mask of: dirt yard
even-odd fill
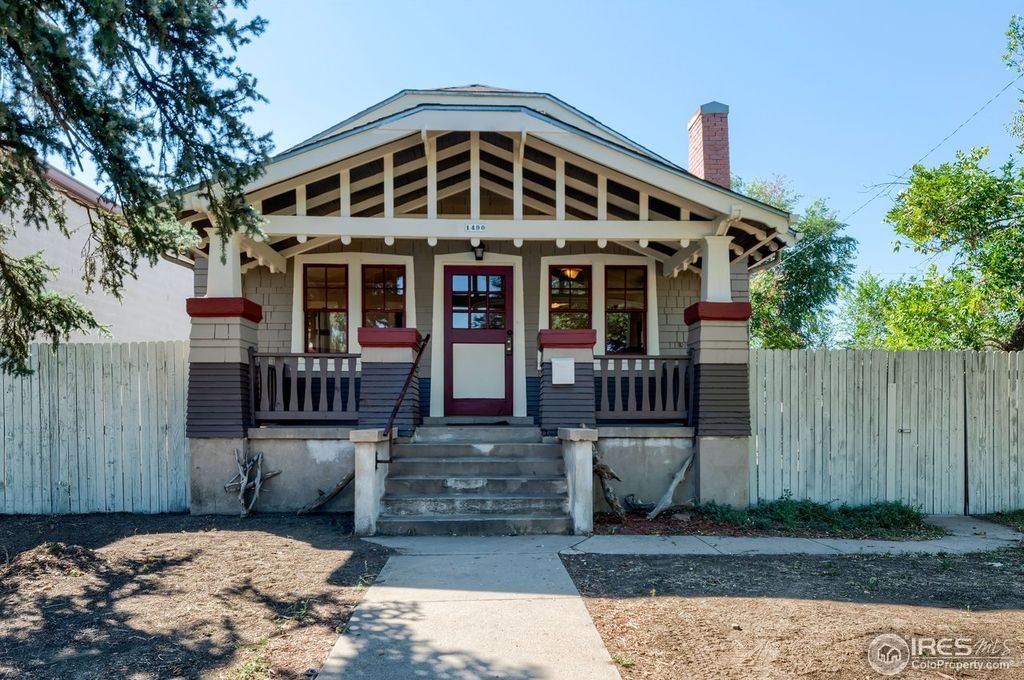
[[[386,551],[348,536],[349,528],[329,518],[253,517],[248,519],[169,516],[106,515],[51,518],[0,517],[0,678],[66,679],[119,678],[222,678],[234,680],[307,677],[306,670],[319,668],[353,609],[386,560]]]
[[[868,643],[882,632],[934,637],[955,636],[1005,640],[1014,658],[1024,664],[1024,548],[993,553],[967,556],[747,556],[649,557],[582,555],[563,558],[610,652],[626,680],[701,678],[881,678],[866,663]],[[1011,669],[972,673],[904,671],[899,678],[991,677],[999,679],[1024,678],[1024,665]]]

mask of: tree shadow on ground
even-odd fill
[[[407,602],[368,602],[362,604],[352,617],[335,650],[342,653],[333,655],[322,671],[324,680],[346,680],[364,678],[421,678],[455,680],[477,680],[481,678],[501,678],[507,680],[530,680],[550,676],[541,666],[530,663],[516,665],[479,657],[466,651],[452,648],[439,649],[433,641],[424,638],[415,632],[414,625],[425,617],[420,604]]]
[[[709,598],[719,597],[815,600],[871,604],[911,605],[928,607],[990,611],[1024,609],[1024,548],[1010,548],[991,553],[882,555],[719,555],[672,556],[568,555],[561,558],[582,596],[600,598],[644,598],[652,595]]]

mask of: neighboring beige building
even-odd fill
[[[48,289],[74,296],[94,312],[99,322],[109,327],[110,338],[97,334],[74,333],[71,342],[181,340],[188,339],[190,326],[184,300],[192,293],[193,272],[186,266],[163,259],[154,266],[140,262],[137,279],[126,282],[121,301],[96,287],[88,295],[82,278],[83,262],[82,254],[89,237],[88,214],[83,204],[96,204],[101,200],[97,192],[66,174],[51,168],[49,173],[52,182],[64,195],[71,238],[66,238],[56,230],[38,230],[29,225],[18,224],[16,236],[5,246],[12,255],[20,257],[42,250],[47,262],[59,268]]]

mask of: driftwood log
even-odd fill
[[[615,492],[609,484],[609,480],[621,481],[621,478],[605,463],[600,458],[595,446],[593,449],[593,472],[598,478],[602,491],[603,497],[612,510],[612,511],[620,521],[625,521],[626,513]]]
[[[236,448],[234,456],[239,473],[223,486],[226,492],[237,492],[241,510],[240,517],[246,517],[251,512],[257,501],[264,482],[269,479],[280,474],[280,470],[263,473],[263,452],[258,452],[253,456],[243,455],[240,450]]]
[[[334,498],[351,483],[354,478],[355,471],[349,473],[333,487],[330,491],[326,493],[318,489],[318,497],[297,511],[297,515],[304,515],[312,512],[329,502]]]
[[[676,489],[685,477],[691,465],[694,456],[690,455],[686,460],[674,476],[666,492],[650,511],[647,516],[648,521],[656,518],[667,509],[672,506],[672,499]]]

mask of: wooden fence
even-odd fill
[[[189,469],[185,422],[188,342],[169,342],[86,344],[65,344],[54,350],[48,345],[32,345],[30,362],[35,374],[21,379],[0,373],[0,459],[2,479],[0,490],[0,513],[42,513],[134,512],[143,513],[186,511],[189,506]]]
[[[1018,415],[1024,396],[1024,364],[1019,353],[967,352],[811,351],[755,350],[751,352],[751,415],[752,419],[750,496],[752,501],[775,499],[788,492],[795,498],[862,504],[878,500],[900,500],[934,514],[981,513],[1024,507],[1024,420]]]

